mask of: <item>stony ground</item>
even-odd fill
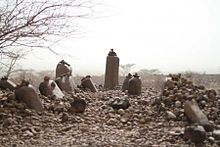
[[[155,99],[159,98],[160,94],[158,91],[151,89],[143,89],[142,96],[129,96],[119,90],[109,91],[99,91],[98,93],[82,92],[71,96],[69,95],[62,99],[49,98],[45,97],[41,97],[45,110],[42,112],[36,112],[25,107],[25,105],[16,102],[11,92],[6,92],[0,91],[0,146],[23,146],[37,146],[41,147],[52,146],[102,146],[115,146],[119,147],[124,146],[182,146],[195,146],[195,144],[189,141],[183,140],[183,130],[188,125],[188,121],[183,119],[179,120],[167,116],[166,111],[160,111],[159,113],[158,105],[155,105]],[[85,99],[87,103],[87,108],[83,114],[74,114],[69,112],[68,110],[70,106],[69,102],[75,98],[73,97],[79,97]],[[118,97],[127,97],[129,100],[131,105],[128,109],[124,110],[123,109],[115,110],[108,105],[113,99]],[[218,146],[216,141],[209,137],[205,141],[202,146]],[[214,126],[218,128],[219,123]]]

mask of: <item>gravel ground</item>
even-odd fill
[[[28,146],[28,147],[33,146],[45,147],[50,146],[75,146],[79,147],[112,146],[122,147],[123,146],[155,146],[153,147],[162,146],[195,146],[195,144],[189,141],[183,140],[183,133],[184,129],[188,124],[187,120],[182,119],[180,120],[168,117],[165,111],[159,112],[158,109],[158,105],[155,105],[155,99],[159,99],[160,95],[159,91],[144,88],[142,92],[141,96],[129,96],[120,90],[100,91],[96,93],[86,92],[81,92],[71,96],[66,94],[66,96],[62,99],[51,98],[40,96],[44,106],[44,112],[36,112],[27,108],[24,104],[15,102],[12,92],[6,92],[0,91],[0,140],[1,146],[7,147]],[[68,103],[77,97],[84,99],[87,103],[87,108],[83,114],[77,114],[69,112],[70,104]],[[125,98],[129,99],[131,105],[128,109],[124,110],[123,109],[115,110],[109,105],[111,101],[116,98]],[[203,146],[217,146],[215,139],[214,141],[207,138],[203,144]]]

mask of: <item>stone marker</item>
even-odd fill
[[[122,89],[123,93],[126,89],[127,91],[129,86],[129,81],[132,77],[133,76],[129,73],[125,78],[123,82]]]
[[[72,76],[64,75],[66,76],[59,77],[55,79],[57,80],[55,80],[57,84],[61,90],[66,92],[69,93],[73,93],[74,92],[75,84]]]
[[[70,65],[71,64],[69,64],[63,60],[59,62],[56,68],[56,78],[59,77],[64,76],[62,75],[67,75],[71,76],[72,74],[72,69]]]
[[[208,119],[204,113],[202,112],[197,103],[194,99],[190,101],[186,101],[184,107],[184,112],[191,122],[196,123],[197,123],[205,128],[205,130],[209,132],[209,131],[213,131],[213,126],[209,123]]]
[[[0,84],[0,89],[4,90],[8,89],[12,91],[13,90],[15,90],[16,86],[16,84],[9,80],[8,79],[7,77],[3,77],[2,79],[1,77]]]
[[[56,96],[56,98],[63,98],[64,96],[63,92],[62,92],[58,86],[55,81],[51,80],[49,80],[49,86],[48,84],[49,88],[49,90],[50,88],[52,92],[52,96]]]
[[[45,76],[44,79],[44,81],[40,83],[39,88],[40,93],[45,96],[56,96],[56,98],[63,98],[64,94],[63,93],[58,86],[55,81],[51,80],[50,79],[49,77]]]
[[[133,74],[133,79],[132,77],[129,81],[128,93],[131,95],[140,95],[141,94],[142,82],[140,78],[136,72],[134,76]]]
[[[49,85],[49,83],[50,77],[46,76],[44,77],[44,81],[40,83],[39,88],[40,93],[45,96],[53,95],[52,94],[52,90],[50,89],[48,85]]]
[[[90,75],[88,75],[82,79],[81,80],[81,85],[83,88],[87,88],[91,90],[91,92],[97,92],[98,91],[93,82]]]
[[[189,126],[185,128],[184,133],[184,139],[188,140],[189,139],[193,142],[197,144],[202,143],[203,143],[206,138],[206,132],[204,128],[202,127],[204,126]]]
[[[15,95],[17,100],[26,104],[28,108],[33,109],[38,111],[42,111],[43,110],[43,106],[42,103],[39,98],[38,95],[34,89],[26,86],[22,86],[24,87],[21,87],[15,90]]]
[[[119,58],[118,58],[116,53],[115,53],[112,48],[107,57],[106,64],[105,77],[104,88],[108,89],[112,89],[116,86],[117,86],[119,82],[118,81],[119,65]]]

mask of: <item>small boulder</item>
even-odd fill
[[[128,99],[126,98],[120,98],[122,99],[118,98],[115,98],[110,104],[110,106],[114,109],[118,109],[116,110],[122,109],[126,109],[130,106],[131,106]]]
[[[184,133],[184,139],[188,140],[189,139],[193,142],[197,144],[200,143],[204,142],[204,141],[206,138],[206,132],[204,128],[202,127],[204,126],[199,126],[195,125],[197,126],[189,126],[185,128]]]
[[[71,107],[69,110],[70,112],[75,113],[83,113],[85,111],[86,107],[87,104],[86,104],[85,100],[81,99],[75,99],[74,101],[70,103]]]
[[[15,95],[17,100],[26,104],[28,108],[38,110],[36,111],[41,111],[43,110],[43,106],[42,103],[39,98],[38,95],[34,89],[26,86],[24,86],[15,90]]]

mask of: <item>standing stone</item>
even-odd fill
[[[132,77],[133,76],[129,73],[124,80],[122,87],[122,91],[125,92],[123,91],[128,90],[129,85],[129,81]]]
[[[90,75],[88,75],[81,80],[81,85],[83,88],[87,88],[91,90],[91,92],[97,92],[98,91],[93,82]]]
[[[63,98],[64,96],[63,92],[62,92],[58,86],[55,81],[51,80],[49,80],[49,85],[48,83],[49,90],[50,88],[52,92],[52,96],[56,96],[56,98]]]
[[[191,122],[196,123],[197,123],[205,128],[206,131],[213,131],[213,127],[209,122],[207,116],[202,112],[197,103],[194,99],[191,101],[186,101],[185,105],[184,106],[184,112],[188,118],[189,118]]]
[[[2,79],[1,77],[0,84],[0,89],[4,90],[8,89],[12,91],[13,90],[15,90],[16,86],[16,84],[9,80],[8,79],[7,77],[3,77]]]
[[[67,75],[71,76],[72,74],[72,69],[70,65],[71,64],[69,64],[63,60],[59,62],[56,68],[56,78],[59,77],[64,76],[62,75]]]
[[[58,98],[63,98],[64,94],[63,93],[58,86],[53,80],[50,80],[50,78],[46,76],[44,77],[44,81],[40,83],[39,88],[40,93],[45,96],[56,96]]]
[[[40,83],[39,88],[39,92],[40,90],[41,95],[47,96],[52,95],[52,91],[49,86],[49,83],[50,77],[46,76],[44,77],[44,81]]]
[[[112,89],[116,86],[117,86],[119,82],[118,82],[119,66],[119,58],[118,58],[116,53],[115,53],[112,48],[107,57],[106,63],[106,67],[105,76],[104,88],[111,89]]]
[[[129,81],[128,93],[131,95],[140,95],[141,94],[142,82],[140,78],[136,72],[134,76],[133,74],[133,79],[132,77]]]
[[[59,77],[55,80],[57,84],[61,90],[66,92],[69,93],[73,93],[74,92],[75,84],[72,76],[64,75],[66,76]]]
[[[34,89],[26,86],[22,86],[24,87],[21,87],[15,90],[15,95],[17,100],[26,104],[30,109],[34,109],[38,111],[42,111],[43,110],[43,106],[42,103],[39,98],[38,95]]]

